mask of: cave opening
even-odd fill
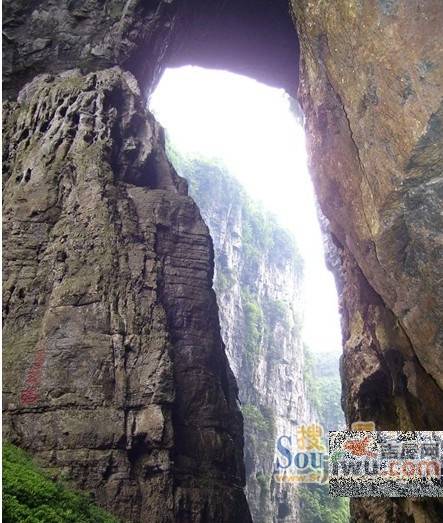
[[[237,380],[245,428],[245,447],[246,491],[254,521],[294,521],[306,521],[312,507],[333,512],[345,522],[348,515],[347,501],[328,498],[327,489],[278,484],[274,480],[275,444],[279,435],[296,434],[300,426],[320,422],[324,431],[344,429],[344,420],[340,402],[341,388],[338,366],[341,352],[341,335],[337,296],[334,280],[325,263],[324,218],[320,216],[308,170],[302,112],[296,100],[281,87],[274,87],[229,71],[191,66],[166,69],[148,106],[166,130],[168,156],[180,175],[187,179],[191,197],[195,200],[208,227],[214,244],[214,288],[218,302],[222,335],[231,367]]]

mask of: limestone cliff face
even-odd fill
[[[4,37],[5,96],[11,101],[5,109],[5,315],[7,424],[11,437],[38,453],[42,459],[74,471],[79,485],[96,488],[101,503],[135,519],[148,512],[152,521],[169,521],[179,513],[182,521],[238,518],[236,510],[245,511],[241,490],[241,422],[219,338],[211,280],[211,245],[197,211],[165,160],[157,125],[144,110],[132,79],[110,66],[134,73],[144,94],[152,89],[171,52],[179,46],[177,27],[199,22],[185,9],[201,7],[201,2],[121,0],[5,0]],[[344,401],[349,423],[359,418],[373,419],[380,429],[437,429],[443,426],[441,174],[442,156],[442,50],[440,41],[443,13],[441,1],[351,0],[292,0],[302,52],[300,97],[306,116],[311,170],[322,210],[329,221],[334,245],[331,256],[341,288],[345,346],[343,363]],[[357,521],[439,520],[430,502],[406,501],[360,501],[353,506]],[[281,28],[269,16],[261,16],[267,41]],[[235,1],[210,3],[215,18],[221,8],[250,4]],[[259,55],[268,64],[281,63],[273,51]],[[263,15],[273,2],[255,2],[253,7]],[[196,373],[205,389],[194,390]],[[41,72],[57,75],[33,80]],[[65,73],[80,66],[82,73]]]
[[[374,420],[378,429],[441,429],[443,422],[442,294],[441,290],[442,264],[441,170],[442,164],[442,51],[439,34],[443,21],[442,3],[438,1],[418,2],[377,1],[371,2],[335,2],[333,10],[328,3],[304,0],[292,2],[301,44],[301,78],[300,97],[305,113],[311,172],[322,210],[328,219],[333,242],[330,258],[340,286],[344,337],[343,381],[345,410],[349,423],[358,419]],[[426,511],[429,522],[441,520],[431,502],[362,500],[353,503],[356,521],[421,521]]]
[[[3,84],[5,97],[15,99],[19,90],[39,73],[59,73],[79,67],[86,72],[105,69],[117,65],[133,73],[142,88],[148,90],[154,86],[162,70],[176,19],[178,2],[167,0],[156,0],[148,2],[141,0],[122,2],[118,0],[48,0],[36,2],[25,0],[4,0],[3,5],[3,31],[4,36],[3,59],[4,69]]]
[[[307,396],[304,381],[304,358],[301,334],[302,309],[301,294],[302,263],[292,239],[267,213],[251,201],[242,187],[225,168],[209,161],[185,159],[173,153],[171,157],[179,173],[189,181],[190,192],[200,209],[213,239],[215,256],[215,272],[214,285],[220,312],[221,331],[230,363],[237,380],[244,419],[245,437],[246,492],[254,523],[267,523],[299,520],[299,501],[296,487],[287,484],[280,486],[272,480],[276,436],[294,434],[296,425],[313,421],[314,413]]]
[[[242,417],[237,405],[237,389],[226,358],[219,330],[217,307],[212,285],[213,255],[210,236],[195,204],[187,195],[186,183],[176,175],[165,156],[162,131],[151,115],[145,111],[135,78],[115,67],[85,76],[75,70],[55,76],[41,75],[22,90],[16,103],[8,103],[5,110],[4,261],[4,377],[6,438],[31,451],[45,465],[63,470],[78,487],[94,492],[98,503],[128,521],[170,522],[249,521],[249,513],[242,489],[244,483]]]

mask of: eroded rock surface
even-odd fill
[[[185,521],[238,516],[236,510],[245,511],[239,457],[242,425],[233,400],[234,390],[221,348],[211,294],[211,246],[196,210],[167,164],[156,124],[143,110],[132,78],[104,69],[118,65],[134,74],[144,92],[150,92],[178,42],[173,39],[184,7],[200,2],[156,1],[49,0],[36,2],[6,0],[4,12],[5,94],[10,101],[5,108],[5,317],[7,425],[14,440],[38,453],[42,459],[74,471],[79,485],[96,488],[99,502],[135,519],[143,512],[153,520],[168,521],[177,513]],[[443,10],[440,0],[402,2],[391,0],[321,2],[317,0],[293,0],[302,56],[300,96],[306,115],[309,152],[316,190],[334,238],[336,267],[341,286],[345,341],[343,371],[348,421],[370,416],[381,429],[442,428],[443,374],[442,341],[442,221],[441,214],[442,60],[441,33]],[[368,500],[354,504],[357,521],[436,520],[434,506],[416,501],[378,502]],[[176,456],[174,434],[188,433],[187,419],[201,421],[189,450],[182,441]],[[212,389],[193,393],[195,380],[186,381],[185,363]],[[199,415],[174,399],[182,389],[193,396]],[[55,73],[57,78],[39,77],[16,99],[19,91],[40,73]],[[200,330],[202,302],[205,309],[205,328]],[[65,72],[77,67],[93,75]],[[178,292],[175,300],[169,296],[171,285]],[[219,485],[225,485],[223,498],[218,496]],[[198,488],[208,481],[211,488]]]
[[[305,381],[304,351],[301,334],[303,305],[301,288],[303,269],[303,263],[292,237],[267,213],[257,203],[250,199],[241,185],[224,167],[208,161],[187,158],[183,160],[177,152],[170,155],[178,172],[189,181],[190,194],[195,200],[210,231],[214,244],[215,274],[214,283],[220,314],[221,331],[229,361],[237,380],[242,411],[244,415],[246,494],[254,523],[268,523],[300,520],[300,503],[297,485],[289,482],[278,483],[274,477],[276,457],[275,444],[279,436],[295,434],[298,425],[312,423],[317,417],[311,402]]]
[[[166,159],[161,128],[144,108],[134,77],[116,67],[84,76],[74,70],[57,76],[41,75],[22,90],[16,103],[8,103],[5,113],[4,264],[4,349],[5,423],[6,437],[35,454],[44,465],[64,470],[78,487],[94,492],[99,503],[127,521],[172,522],[249,521],[249,514],[242,488],[244,484],[242,418],[236,401],[237,389],[226,358],[219,331],[217,307],[212,286],[213,258],[211,238],[195,204],[187,195],[186,183],[178,177]]]
[[[20,88],[40,73],[60,73],[73,68],[81,68],[85,73],[118,65],[134,74],[143,88],[149,90],[156,82],[163,67],[176,17],[178,2],[174,0],[158,0],[147,2],[140,0],[123,2],[119,0],[50,0],[35,2],[24,0],[5,0],[3,7],[3,33],[4,37],[3,58],[4,70],[3,83],[5,96],[14,100]]]
[[[322,210],[328,219],[334,245],[331,259],[340,286],[344,339],[343,377],[345,410],[349,423],[361,419],[375,421],[377,429],[441,429],[443,425],[443,321],[442,270],[443,222],[441,212],[442,190],[442,75],[443,53],[439,36],[443,21],[443,9],[440,1],[418,2],[377,1],[371,2],[335,2],[333,10],[327,3],[303,0],[292,3],[297,21],[301,50],[301,100],[305,113],[310,166]],[[354,502],[355,521],[441,521],[431,502],[421,504],[415,500],[390,502],[365,500]]]

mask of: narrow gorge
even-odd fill
[[[221,331],[230,365],[237,380],[242,413],[244,418],[246,494],[253,519],[255,523],[331,521],[347,521],[346,503],[332,500],[327,502],[335,516],[328,520],[325,511],[312,505],[310,514],[303,505],[313,500],[308,487],[300,489],[296,484],[275,482],[275,442],[278,436],[295,434],[298,426],[321,422],[326,430],[335,430],[343,425],[343,414],[340,407],[340,384],[338,376],[338,355],[325,353],[311,354],[303,342],[302,327],[304,308],[302,288],[303,261],[292,235],[276,222],[276,218],[251,198],[240,184],[220,161],[189,156],[169,146],[168,155],[180,175],[189,182],[189,192],[198,205],[213,240],[215,269],[214,286],[219,308]],[[327,487],[316,486],[319,495],[327,495]]]
[[[299,100],[304,113],[309,165],[327,237],[328,262],[336,278],[343,330],[342,399],[347,425],[359,420],[372,420],[378,430],[438,430],[443,428],[442,166],[443,8],[441,1],[357,0],[237,0],[206,2],[202,0],[4,0],[3,7],[3,438],[29,452],[44,469],[68,478],[76,488],[92,493],[97,504],[124,521],[158,523],[241,523],[270,521],[271,513],[302,518],[300,497],[271,483],[268,446],[277,432],[321,414],[305,399],[304,354],[299,335],[299,259],[283,231],[241,199],[241,189],[212,168],[209,187],[194,164],[189,197],[183,164],[173,167],[167,157],[164,132],[146,105],[166,68],[189,64],[230,70],[283,89]],[[439,522],[443,517],[441,498],[356,498],[351,501],[351,517],[354,522]],[[259,228],[275,227],[271,236]]]
[[[243,188],[222,166],[198,159],[184,159],[175,153],[171,157],[179,173],[190,182],[190,193],[198,204],[214,242],[215,275],[214,284],[220,313],[221,331],[230,365],[237,380],[245,430],[246,495],[255,522],[271,523],[278,514],[286,514],[297,520],[298,499],[295,487],[280,488],[271,481],[274,468],[274,448],[277,435],[291,434],[297,425],[312,422],[315,415],[306,394],[303,376],[303,350],[301,334],[302,308],[300,290],[303,266],[293,239],[262,209],[249,199]]]

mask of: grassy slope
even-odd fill
[[[24,452],[11,444],[5,443],[3,447],[3,522],[9,523],[118,523],[117,519],[97,507],[85,496],[75,492],[60,483],[54,481],[44,472],[38,468]]]

